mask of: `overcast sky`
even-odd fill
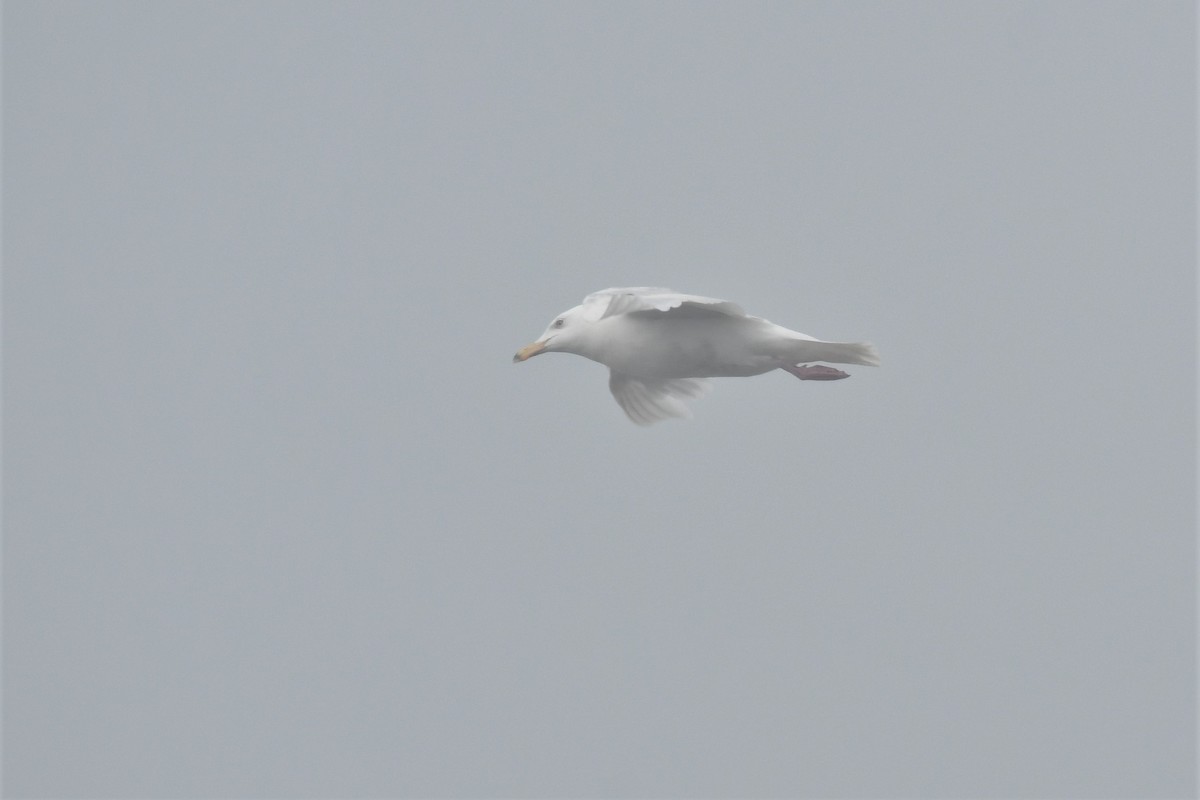
[[[1169,798],[1195,794],[1196,15],[1192,2],[953,2],[663,3],[5,3],[3,21],[4,330],[3,789],[11,797],[874,797]],[[800,382],[785,373],[717,381],[691,421],[634,427],[609,396],[603,367],[570,355],[509,362],[559,312],[605,286],[649,285],[735,300],[750,312],[820,338],[875,341],[884,362],[836,383]]]

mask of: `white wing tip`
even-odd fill
[[[682,398],[693,399],[703,396],[711,387],[706,379],[686,378],[649,382],[637,380],[611,370],[609,386],[614,398],[631,421],[641,426],[646,426],[669,418],[690,419],[693,414]]]

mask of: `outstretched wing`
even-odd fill
[[[674,309],[691,310],[735,316],[746,316],[744,310],[735,303],[718,299],[677,293],[665,288],[647,287],[629,287],[625,288],[611,288],[588,295],[584,300],[584,305],[596,307],[600,312],[597,318],[601,319],[620,314],[642,311],[668,312]]]
[[[690,410],[682,400],[699,398],[709,391],[710,382],[704,379],[690,378],[650,381],[636,379],[614,371],[610,371],[609,388],[617,402],[630,420],[639,425],[648,425],[669,418],[689,418],[693,415]]]

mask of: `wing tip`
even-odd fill
[[[696,399],[706,394],[710,387],[708,380],[695,378],[673,379],[655,382],[642,381],[610,370],[609,388],[615,400],[630,420],[640,426],[648,426],[667,419],[691,419],[694,415],[683,399]]]

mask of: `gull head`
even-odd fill
[[[513,358],[514,363],[523,362],[536,355],[546,352],[578,352],[578,348],[586,334],[591,322],[584,314],[584,306],[580,305],[565,311],[552,320],[545,330],[536,340],[517,351]]]

